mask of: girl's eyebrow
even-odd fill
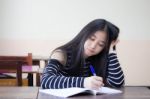
[[[91,38],[92,36],[96,38],[95,34],[93,34],[92,33]]]

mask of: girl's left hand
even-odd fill
[[[119,41],[119,39],[115,40],[114,39],[111,43],[110,47],[110,51],[112,51],[114,46],[116,46]]]

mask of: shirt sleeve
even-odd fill
[[[107,73],[106,82],[112,87],[117,87],[118,88],[123,86],[124,84],[124,75],[122,70],[120,66],[120,64],[118,60],[116,52],[111,52],[110,54],[109,52],[108,59]]]
[[[66,73],[60,69],[60,65],[61,66],[63,65],[56,60],[52,59],[51,59],[48,64],[45,68],[42,75],[41,82],[41,87],[44,89],[57,89],[62,88],[77,87],[83,87],[84,77],[74,77],[66,76],[65,77]]]

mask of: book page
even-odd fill
[[[94,90],[85,88],[72,87],[72,88],[57,89],[40,89],[39,92],[40,92],[56,96],[61,97],[68,97],[76,95],[82,93],[86,93],[95,95],[98,94],[109,94],[122,93],[122,91],[106,87],[102,87],[98,90]]]
[[[39,92],[41,92],[52,95],[62,97],[69,97],[77,94],[82,93],[87,89],[85,88],[72,87],[72,88],[56,89],[40,89]]]
[[[99,93],[109,94],[122,93],[122,91],[120,90],[115,89],[107,87],[101,87],[98,92]]]

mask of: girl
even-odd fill
[[[106,20],[102,19],[96,19],[91,22],[84,27],[75,38],[66,44],[57,48],[52,52],[51,57],[47,65],[44,70],[41,81],[41,87],[44,89],[50,88],[53,89],[63,88],[76,87],[80,87],[96,89],[100,88],[102,86],[116,87],[118,88],[124,85],[124,75],[117,58],[115,50],[115,46],[118,42],[117,38],[119,33],[119,28],[114,25]],[[92,65],[95,70],[96,75],[93,75],[90,69],[90,65],[91,67]]]

